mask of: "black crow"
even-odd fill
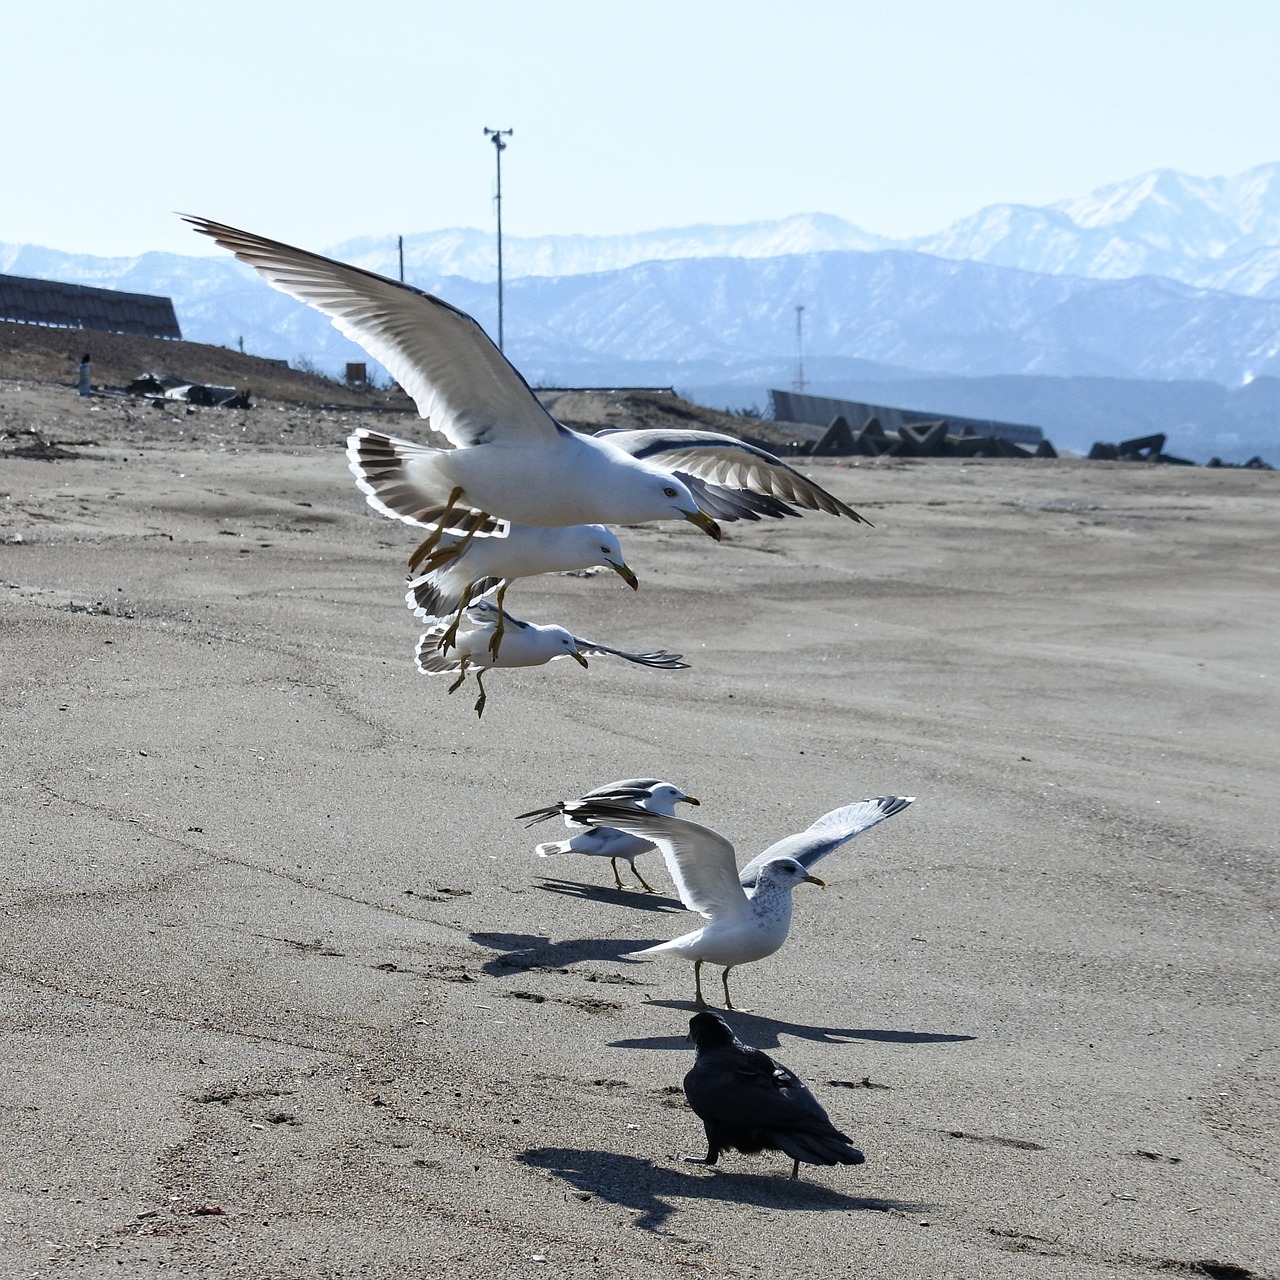
[[[688,1038],[696,1045],[695,1063],[682,1082],[689,1104],[704,1124],[708,1146],[706,1157],[685,1157],[686,1162],[714,1165],[723,1149],[735,1149],[746,1154],[778,1149],[793,1159],[792,1179],[797,1178],[800,1161],[824,1165],[864,1163],[863,1153],[851,1145],[850,1139],[834,1127],[819,1102],[794,1074],[761,1050],[741,1043],[721,1016],[702,1011],[691,1018]]]

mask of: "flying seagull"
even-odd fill
[[[794,514],[793,504],[832,511],[860,522],[862,517],[769,453],[728,436],[683,432],[580,435],[559,424],[545,411],[526,382],[470,316],[438,298],[386,277],[207,219],[188,216],[186,221],[254,268],[271,286],[328,315],[335,326],[388,369],[451,448],[436,449],[361,428],[348,439],[348,458],[357,483],[375,509],[392,518],[465,537],[502,536],[511,522],[542,526],[687,520],[719,540],[722,532],[708,509],[722,510],[726,519]]]
[[[539,574],[587,569],[599,565],[612,569],[634,590],[639,583],[626,563],[616,535],[601,524],[545,527],[512,524],[506,538],[471,539],[446,534],[423,556],[421,546],[410,560],[410,579],[405,600],[418,619],[453,618],[455,635],[466,604],[496,588],[496,606],[502,610],[507,586],[515,579]],[[502,637],[501,620],[491,640],[495,656]],[[441,647],[448,648],[454,637],[446,631]]]
[[[721,1016],[702,1011],[691,1018],[688,1037],[696,1046],[695,1063],[682,1082],[690,1106],[704,1125],[708,1148],[706,1157],[685,1157],[686,1162],[715,1165],[722,1150],[735,1149],[747,1155],[766,1150],[780,1150],[793,1159],[792,1180],[798,1177],[799,1163],[856,1165],[864,1162],[864,1155],[831,1122],[824,1109],[797,1076],[760,1049],[741,1043]]]
[[[565,804],[565,815],[587,825],[612,827],[653,842],[662,852],[683,905],[708,919],[702,928],[630,954],[640,956],[671,954],[682,956],[694,963],[696,1004],[706,1008],[700,982],[700,969],[706,961],[721,966],[726,1008],[732,1008],[728,976],[733,966],[765,958],[780,948],[788,935],[792,909],[792,890],[801,882],[826,886],[808,868],[852,838],[908,806],[915,797],[878,797],[828,812],[805,831],[782,840],[738,871],[733,845],[716,831],[685,819],[655,814],[605,801],[582,800]]]
[[[566,812],[566,805],[576,802],[562,801],[518,815],[517,820],[528,820],[527,827],[559,815],[573,834],[569,839],[537,845],[535,851],[539,857],[573,854],[610,858],[617,888],[625,888],[616,865],[619,857],[627,862],[633,874],[647,892],[656,892],[635,867],[636,857],[655,848],[652,842],[613,828],[589,827],[574,821]],[[626,779],[589,791],[581,800],[619,803],[650,812],[673,815],[676,803],[683,802],[696,806],[701,802],[670,783],[656,779]]]
[[[532,624],[500,610],[487,596],[465,607],[462,614],[462,625],[457,629],[455,647],[450,654],[441,649],[441,640],[448,626],[441,618],[419,637],[415,665],[421,673],[437,675],[457,674],[448,692],[456,692],[471,671],[475,673],[479,696],[474,708],[481,717],[487,698],[483,683],[484,672],[493,667],[511,668],[541,665],[568,656],[587,669],[587,657],[603,654],[617,657],[639,665],[666,670],[688,669],[680,655],[658,651],[646,653],[632,653],[574,636],[563,627]],[[495,657],[490,643],[501,616],[507,635]]]

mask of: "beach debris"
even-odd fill
[[[735,1149],[749,1155],[768,1149],[782,1151],[793,1159],[792,1179],[798,1178],[799,1163],[859,1165],[864,1162],[863,1153],[852,1145],[851,1139],[834,1126],[822,1106],[797,1076],[763,1051],[738,1040],[723,1017],[703,1011],[690,1020],[688,1037],[696,1046],[695,1063],[682,1081],[687,1100],[704,1125],[708,1149],[706,1157],[684,1157],[685,1162],[715,1165],[722,1150]]]
[[[251,392],[233,387],[206,384],[148,372],[136,376],[124,389],[126,393],[159,401],[183,402],[191,406],[243,409],[252,408]]]
[[[27,428],[14,435],[5,434],[2,438],[12,440],[26,437],[28,442],[0,450],[4,456],[43,461],[77,460],[84,456],[74,451],[75,447],[97,447],[98,442],[90,439],[80,440],[59,440],[50,438],[33,428]]]
[[[1093,445],[1088,456],[1090,460],[1101,460],[1138,461],[1191,466],[1195,464],[1189,460],[1164,453],[1166,435],[1161,432],[1115,444],[1097,442]]]
[[[226,1216],[226,1210],[218,1204],[206,1202],[178,1200],[171,1205],[173,1213],[195,1216]]]
[[[1228,468],[1272,471],[1277,468],[1260,458],[1260,456],[1256,455],[1241,464],[1225,463],[1218,457],[1212,457],[1205,466],[1212,468]]]

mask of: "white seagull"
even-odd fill
[[[469,672],[475,673],[479,696],[474,708],[481,717],[487,698],[483,683],[484,672],[493,667],[509,668],[541,665],[568,656],[587,669],[587,658],[604,653],[643,666],[668,670],[688,669],[680,655],[664,652],[632,653],[574,636],[562,626],[531,624],[499,609],[487,596],[465,607],[455,638],[455,648],[448,654],[440,646],[448,625],[442,618],[420,636],[414,664],[421,673],[436,675],[457,675],[448,692],[453,693],[463,684]],[[501,619],[507,635],[496,655],[490,643]]]
[[[475,539],[446,534],[424,555],[421,547],[410,560],[411,577],[405,599],[415,616],[424,620],[454,617],[454,631],[461,621],[462,611],[471,600],[496,588],[496,606],[502,610],[508,583],[518,578],[553,572],[566,572],[604,566],[613,570],[633,589],[638,588],[637,578],[625,562],[617,537],[603,525],[541,527],[511,524],[507,537]],[[502,638],[501,616],[491,641],[495,655]],[[441,647],[448,648],[454,638],[446,632]]]
[[[706,926],[668,941],[630,954],[636,956],[675,954],[694,962],[696,1004],[706,1008],[700,984],[700,970],[705,961],[721,966],[726,1008],[733,1008],[729,990],[729,973],[734,966],[766,957],[781,948],[788,934],[792,910],[792,889],[804,882],[826,885],[808,869],[849,840],[910,805],[915,798],[890,796],[869,799],[828,812],[804,831],[778,842],[738,871],[733,845],[716,831],[689,820],[646,812],[613,803],[584,800],[565,804],[566,816],[588,825],[612,827],[653,842],[661,850],[683,904],[708,919]]]
[[[556,422],[543,408],[526,382],[470,316],[432,295],[379,275],[207,219],[187,217],[188,222],[254,268],[270,285],[329,316],[335,326],[382,363],[414,400],[422,417],[453,446],[441,450],[360,428],[348,440],[348,457],[358,484],[373,507],[391,518],[462,536],[502,536],[510,522],[541,526],[685,519],[719,540],[721,534],[711,510],[727,519],[796,514],[790,503],[829,511],[860,521],[862,517],[770,454],[729,436],[694,432],[628,432],[583,436]]]
[[[700,801],[672,784],[658,779],[625,779],[590,791],[578,801],[562,801],[518,815],[517,820],[528,819],[527,826],[561,815],[573,835],[567,840],[537,844],[535,851],[539,857],[575,854],[610,858],[617,888],[625,888],[616,865],[619,858],[628,862],[632,873],[648,893],[656,892],[635,867],[635,858],[655,848],[652,842],[613,828],[587,826],[574,820],[566,811],[567,805],[585,801],[618,803],[649,812],[671,816],[681,801],[698,807]]]

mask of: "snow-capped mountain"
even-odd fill
[[[579,275],[620,269],[643,262],[714,257],[759,258],[832,250],[866,250],[891,247],[892,242],[830,215],[806,214],[779,220],[724,227],[706,225],[611,236],[564,235],[536,237],[503,234],[504,272],[505,277]],[[465,229],[404,235],[405,278],[456,276],[479,281],[496,281],[496,252],[493,232]],[[391,235],[350,240],[331,249],[332,256],[395,278],[399,269],[398,238]]]
[[[993,205],[935,235],[891,243],[832,216],[807,215],[734,227],[690,227],[624,236],[505,237],[507,352],[533,383],[552,384],[665,384],[745,389],[743,405],[758,400],[758,388],[792,379],[796,305],[805,306],[805,352],[812,378],[819,372],[829,395],[842,383],[893,378],[1194,380],[1236,389],[1280,376],[1280,163],[1227,178],[1198,178],[1161,170],[1044,208]],[[270,289],[233,258],[149,253],[132,258],[95,258],[0,243],[0,271],[171,296],[186,336],[338,372],[345,361],[367,359],[319,315]],[[470,312],[492,332],[495,318],[493,239],[488,231],[454,230],[405,236],[406,279]],[[400,269],[395,236],[352,240],[323,252],[393,277]],[[1042,404],[1067,387],[1046,380]]]
[[[1165,276],[1200,287],[1261,296],[1280,297],[1280,165],[1271,163],[1232,177],[1203,179],[1163,169],[1102,188],[1086,196],[1043,207],[1004,204],[989,206],[933,235],[898,239],[875,235],[833,215],[808,214],[732,227],[699,226],[617,236],[504,236],[504,267],[507,278],[587,274],[621,269],[644,262],[713,257],[764,258],[842,250],[901,249],[1041,273],[1116,279],[1148,274]],[[492,232],[456,229],[404,236],[407,278],[455,275],[484,282],[496,278],[496,257]],[[399,270],[397,237],[388,235],[351,240],[331,250],[336,257],[394,277]]]
[[[1145,274],[1161,275],[1197,286],[1262,296],[1280,296],[1280,164],[1269,164],[1232,177],[1202,179],[1166,169],[1099,189],[1087,196],[1041,208],[1016,205],[992,205],[936,234],[916,239],[910,247],[929,254],[1041,272],[1113,279]]]

